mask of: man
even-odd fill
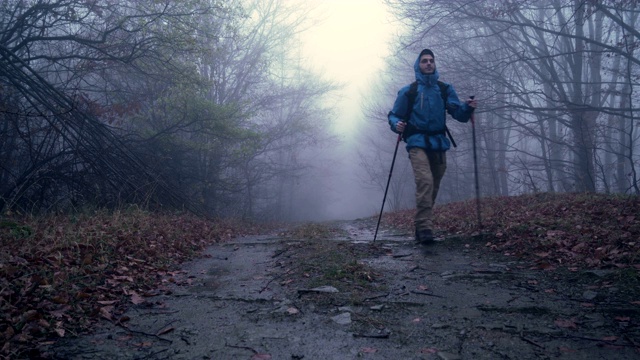
[[[416,186],[416,199],[417,211],[415,217],[415,233],[416,241],[423,243],[430,243],[434,241],[433,228],[433,214],[432,210],[438,191],[440,183],[446,168],[446,158],[445,153],[450,147],[450,140],[447,136],[445,109],[455,119],[461,122],[468,122],[474,109],[477,105],[477,101],[469,100],[465,103],[461,103],[453,87],[449,84],[438,82],[439,74],[436,68],[434,53],[428,49],[423,49],[415,61],[414,68],[417,86],[408,85],[400,89],[392,110],[387,117],[392,131],[402,133],[413,169]]]

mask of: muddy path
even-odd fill
[[[638,290],[626,288],[623,271],[547,271],[531,268],[531,264],[487,251],[485,239],[440,238],[433,246],[417,246],[408,234],[383,229],[374,244],[371,219],[328,224],[334,231],[328,239],[310,239],[279,235],[246,237],[210,247],[202,258],[187,263],[165,290],[130,308],[117,323],[105,321],[91,334],[59,341],[46,350],[55,359],[461,359],[638,359],[640,340]]]

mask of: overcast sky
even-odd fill
[[[373,81],[383,67],[383,58],[387,56],[388,46],[393,30],[386,8],[381,0],[322,0],[313,13],[323,21],[302,35],[303,47],[303,54],[309,58],[316,68],[322,69],[322,73],[327,77],[346,84],[340,95],[343,100],[340,105],[341,115],[336,125],[336,131],[342,134],[350,135],[354,129],[357,118],[361,116],[361,95],[367,91],[367,84]]]
[[[368,85],[374,81],[382,69],[389,48],[388,44],[394,33],[393,25],[382,0],[321,0],[313,13],[323,22],[304,33],[301,39],[303,43],[303,56],[308,58],[316,69],[320,69],[322,74],[328,79],[346,84],[337,96],[339,100],[333,129],[341,140],[341,145],[332,150],[340,154],[334,167],[335,173],[327,186],[332,198],[327,218],[350,219],[374,215],[379,209],[384,194],[369,189],[365,189],[357,175],[359,168],[353,138],[358,136],[358,128],[364,120],[362,112],[363,96],[372,96]]]

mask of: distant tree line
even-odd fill
[[[336,87],[305,70],[295,46],[296,33],[304,30],[305,9],[283,1],[171,0],[23,0],[0,2],[0,210],[4,213],[38,213],[99,207],[116,208],[132,204],[154,209],[187,209],[204,215],[261,218],[283,218],[288,216],[291,193],[285,188],[309,165],[291,150],[297,147],[308,147],[326,140],[326,110],[319,101]]]
[[[396,44],[396,60],[392,61],[384,88],[391,89],[384,100],[388,106],[370,106],[370,112],[379,120],[378,128],[389,137],[385,116],[399,87],[412,81],[411,65],[417,53],[424,47],[433,48],[443,80],[454,84],[461,98],[476,95],[482,103],[476,114],[481,188],[484,195],[510,195],[533,192],[596,192],[640,194],[640,137],[639,100],[640,60],[638,48],[640,44],[640,6],[637,1],[545,0],[540,1],[386,0],[387,5],[406,26],[406,30]],[[440,192],[442,202],[461,200],[474,196],[470,125],[449,121],[459,147],[449,153],[449,168]],[[374,161],[366,158],[362,161],[371,169]]]

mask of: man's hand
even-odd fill
[[[405,122],[400,121],[396,123],[396,130],[398,133],[402,133],[404,131],[406,124]]]
[[[474,109],[476,108],[478,104],[477,100],[473,97],[469,97],[471,98],[466,101],[466,102],[468,105]]]

